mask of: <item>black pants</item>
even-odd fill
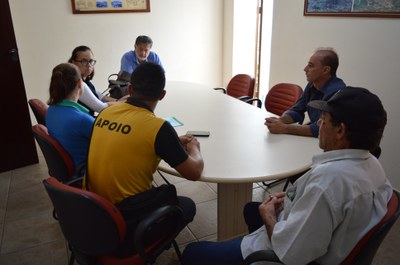
[[[129,210],[132,209],[129,204],[129,198],[128,202],[124,202],[124,205],[119,205],[118,207],[123,215],[127,225],[127,232],[125,238],[114,255],[121,257],[125,257],[130,256],[135,253],[134,244],[134,234],[140,218],[145,218],[145,214],[138,219],[138,216],[134,214],[130,214]],[[184,229],[184,228],[188,223],[192,222],[196,213],[196,206],[194,202],[190,198],[181,196],[177,196],[177,203],[172,203],[178,205],[182,209],[184,217],[184,222],[180,230]],[[160,231],[154,231],[154,234],[149,234],[148,240],[151,242],[153,238],[159,237]],[[174,227],[177,225],[173,223],[166,223],[164,227],[161,228],[165,231],[168,231],[169,227]],[[161,207],[168,204],[168,203],[159,206]],[[135,207],[135,213],[137,210]],[[131,202],[136,204],[136,202]]]

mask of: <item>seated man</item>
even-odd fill
[[[169,165],[177,170],[181,176],[189,180],[197,180],[201,175],[204,165],[200,150],[199,142],[192,136],[184,136],[178,137],[173,127],[163,119],[155,116],[154,111],[159,101],[163,99],[166,93],[165,88],[165,76],[162,67],[153,63],[142,63],[132,74],[129,89],[129,97],[126,102],[108,107],[101,112],[95,120],[89,148],[87,170],[85,178],[85,184],[89,190],[102,196],[113,203],[127,208],[119,207],[123,213],[129,212],[129,202],[135,203],[135,196],[152,188],[153,175],[156,170],[161,159],[165,160]],[[194,202],[190,199],[185,197],[178,197],[178,204],[182,209],[187,224],[193,220],[196,210]],[[160,201],[160,206],[165,202]],[[131,220],[126,220],[129,224]]]
[[[154,62],[162,67],[161,61],[159,57],[156,53],[151,50],[153,43],[152,39],[150,37],[141,35],[136,38],[134,49],[135,50],[127,52],[122,56],[121,63],[120,74],[125,72],[131,74],[141,63],[146,62]]]
[[[265,124],[271,133],[282,134],[292,134],[297,135],[318,137],[318,127],[317,122],[321,111],[307,107],[307,103],[313,100],[327,100],[337,91],[345,87],[345,83],[340,79],[336,77],[336,73],[339,63],[338,54],[331,48],[318,48],[310,58],[308,63],[304,70],[305,71],[308,83],[301,98],[296,103],[293,107],[284,113],[279,118],[271,117],[266,118]],[[305,125],[301,125],[304,120],[306,111],[310,119],[310,124]]]
[[[310,102],[308,106],[324,112],[318,122],[319,126],[319,145],[324,153],[313,156],[313,164],[310,170],[298,179],[290,190],[273,194],[264,203],[251,203],[246,205],[244,213],[251,234],[225,242],[198,242],[189,244],[183,252],[183,265],[224,264],[228,265],[241,264],[244,258],[257,250],[272,249],[284,264],[307,264],[315,260],[318,264],[340,264],[364,235],[370,229],[380,221],[387,211],[387,204],[392,194],[392,188],[379,162],[369,151],[380,142],[387,120],[386,113],[379,98],[364,88],[346,87],[337,93],[328,101],[319,100]]]

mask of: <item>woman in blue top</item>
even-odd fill
[[[76,167],[87,160],[87,154],[94,118],[88,114],[89,110],[78,103],[79,98],[83,92],[83,83],[80,72],[77,66],[69,63],[63,63],[58,65],[53,69],[49,91],[50,96],[48,101],[49,107],[46,116],[46,124],[49,134],[59,141],[60,143],[72,157]]]

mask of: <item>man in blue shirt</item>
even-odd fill
[[[155,52],[151,51],[152,46],[153,42],[151,38],[147,36],[141,35],[136,38],[135,45],[135,49],[125,53],[122,57],[121,61],[121,65],[120,74],[124,72],[131,74],[136,68],[140,64],[144,62],[152,62],[157,64],[163,67],[161,61],[159,57]]]
[[[339,63],[338,54],[331,48],[318,48],[310,58],[308,63],[304,69],[308,83],[301,97],[292,108],[282,114],[282,116],[278,118],[274,117],[269,117],[265,119],[265,124],[270,132],[276,134],[288,134],[318,137],[318,133],[319,127],[317,123],[321,113],[320,111],[307,106],[308,103],[313,100],[322,100],[326,101],[339,90],[346,86],[344,82],[340,78],[336,77],[336,73]],[[307,111],[310,120],[310,124],[302,125]]]

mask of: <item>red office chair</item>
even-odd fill
[[[301,87],[295,84],[285,83],[280,83],[273,86],[269,91],[265,99],[264,103],[265,107],[268,112],[273,113],[279,116],[281,116],[284,112],[292,107],[302,95],[303,91]]]
[[[48,105],[38,99],[30,99],[28,102],[29,105],[36,119],[39,124],[46,125],[46,115],[48,107]]]
[[[48,134],[48,130],[43,124],[37,124],[32,127],[32,131],[35,138],[38,143],[46,161],[47,166],[49,171],[49,175],[56,177],[60,182],[67,183],[77,177],[82,176],[86,165],[81,165],[76,169],[72,158],[66,150],[62,146],[58,141]]]
[[[255,80],[254,79],[254,78],[249,75],[245,74],[237,74],[231,79],[226,88],[226,89],[221,87],[215,88],[213,89],[217,90],[221,90],[226,94],[230,96],[244,100],[249,99],[253,97]]]
[[[281,116],[284,112],[292,107],[302,95],[303,91],[301,87],[295,84],[285,83],[280,83],[273,86],[269,91],[265,99],[264,104],[265,107],[268,112]],[[251,104],[256,101],[258,107],[261,108],[262,103],[260,99],[256,98],[252,98],[245,101]]]
[[[51,177],[43,181],[47,192],[52,202],[63,233],[69,244],[72,253],[69,262],[72,265],[75,259],[80,265],[124,265],[153,264],[158,256],[162,252],[173,244],[180,258],[180,251],[174,239],[179,233],[184,225],[184,217],[181,209],[174,205],[168,205],[160,208],[151,213],[142,220],[138,225],[134,236],[134,254],[127,257],[119,257],[114,253],[117,253],[126,235],[127,229],[125,221],[120,211],[111,202],[96,194],[63,184],[53,177]],[[155,239],[149,240],[149,233],[157,235]],[[163,226],[167,223],[167,229]]]
[[[370,265],[380,245],[387,234],[400,215],[400,193],[393,189],[393,194],[388,203],[388,210],[386,214],[379,223],[372,228],[357,244],[346,258],[345,260],[341,262],[341,265]],[[272,250],[260,250],[262,251],[257,251],[249,255],[245,260],[243,264],[248,265],[258,261],[269,261],[282,263]],[[312,264],[317,264],[314,261]]]

